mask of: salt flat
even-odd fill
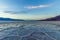
[[[0,40],[60,40],[60,21],[36,21],[32,22],[34,21],[30,22],[32,21],[28,22],[24,21],[26,22],[0,22]]]

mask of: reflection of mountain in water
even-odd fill
[[[4,23],[3,25],[4,27],[1,26],[0,29],[1,27],[0,34],[0,40],[60,40],[60,34],[59,30],[60,30],[59,26],[56,26],[59,25],[60,25],[60,22],[44,22],[40,21],[42,22],[35,22],[37,23],[31,22],[19,22],[13,23],[15,22],[10,23],[6,23],[6,24],[10,26],[6,26],[5,25]],[[9,25],[9,24],[10,24],[11,25]],[[12,26],[13,25],[15,26]],[[3,29],[3,30],[2,31],[2,29]],[[55,25],[55,24],[56,24],[56,25]]]

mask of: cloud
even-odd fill
[[[50,5],[40,5],[36,6],[28,6],[23,8],[32,9],[39,8],[43,8],[50,7]]]
[[[3,11],[6,13],[17,14],[24,14],[29,12],[26,11]]]

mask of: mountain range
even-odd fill
[[[53,17],[40,20],[37,21],[60,21],[60,15]],[[21,19],[17,19],[5,18],[0,17],[0,21],[25,21]]]
[[[0,21],[25,21],[21,19],[17,19],[5,18],[0,17]]]
[[[60,21],[60,15],[59,15],[51,18],[49,18],[41,20],[38,21]]]

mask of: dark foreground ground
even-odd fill
[[[36,22],[0,22],[0,40],[60,40],[60,21],[38,21]]]

